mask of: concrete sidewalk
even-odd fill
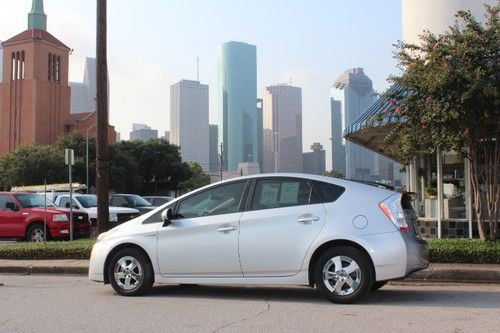
[[[485,265],[463,264],[431,264],[429,268],[412,274],[403,281],[428,282],[469,282],[500,283],[500,265]],[[16,274],[29,275],[33,274],[54,275],[64,274],[67,275],[87,275],[88,272],[89,260],[0,260],[0,274]]]

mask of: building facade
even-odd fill
[[[347,127],[351,123],[375,102],[376,98],[374,92],[371,79],[365,74],[362,68],[353,68],[346,71],[339,76],[331,88],[332,122],[332,138],[333,166],[342,165],[342,156],[335,156],[336,151],[338,155],[344,149],[345,170],[338,169],[348,179],[356,179],[369,181],[373,180],[375,159],[374,153],[365,148],[348,141],[342,138],[342,133]],[[341,133],[337,132],[341,126]],[[337,124],[340,120],[340,126]]]
[[[0,39],[0,84],[3,80],[3,51],[2,42]]]
[[[1,102],[0,119],[0,157],[24,144],[38,143],[43,144],[53,144],[61,134],[65,133],[70,111],[70,88],[68,84],[68,72],[70,48],[46,31],[46,17],[43,11],[43,1],[33,1],[33,7],[28,16],[28,30],[21,33],[3,42],[3,79],[0,85]]]
[[[182,80],[170,87],[170,142],[180,147],[182,161],[187,162],[198,162],[205,172],[209,172],[209,86],[196,81]]]
[[[310,146],[312,152],[303,153],[303,173],[309,174],[324,175],[326,171],[326,153],[321,144],[317,142]]]
[[[299,173],[303,172],[302,157],[302,99],[301,88],[283,84],[266,87],[263,94],[263,112],[264,148],[264,154],[263,173],[276,172],[295,172]]]
[[[258,122],[256,109],[257,91],[256,46],[240,42],[231,41],[220,45],[218,64],[219,78],[219,139],[223,145],[223,166],[226,171],[237,171],[239,162],[253,162],[258,160]]]

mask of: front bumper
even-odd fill
[[[89,279],[98,282],[104,282],[104,267],[106,259],[111,249],[109,245],[104,241],[100,241],[95,243],[92,249],[90,260],[89,269]]]
[[[52,238],[65,239],[70,239],[70,228],[69,224],[65,225],[64,225],[49,229],[50,235]],[[88,238],[90,234],[90,229],[89,225],[74,225],[73,228],[73,238]]]

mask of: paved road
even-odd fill
[[[137,298],[126,298],[115,295],[111,287],[91,282],[84,277],[68,276],[26,276],[0,275],[0,308],[0,332],[58,332],[62,331],[83,332],[181,332],[185,331],[206,332],[315,332],[347,330],[357,332],[500,332],[500,285],[433,284],[429,285],[392,285],[370,295],[359,305],[335,305],[321,298],[314,289],[303,287],[254,287],[180,286],[174,285],[158,287],[148,296]]]

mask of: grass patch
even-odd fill
[[[45,243],[39,243],[23,242],[0,245],[0,259],[86,259],[90,258],[90,254],[96,239],[79,239],[72,241],[49,241]]]
[[[500,241],[492,242],[482,242],[478,239],[434,239],[432,240],[428,240],[429,256],[430,262],[441,263],[458,263],[481,264],[500,264]]]

